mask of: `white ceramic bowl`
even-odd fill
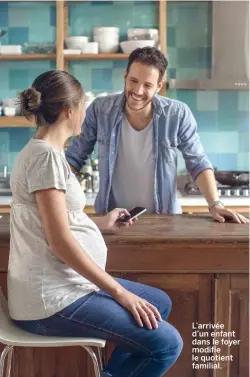
[[[83,53],[90,53],[97,54],[98,52],[98,42],[90,42],[86,44],[85,44],[81,51]]]
[[[110,41],[110,42],[103,43],[105,42],[99,43],[99,52],[102,53],[116,53],[118,51],[119,47],[119,40],[118,42],[114,42]]]
[[[128,40],[155,40],[157,43],[159,39],[159,34],[158,29],[142,28],[130,28],[132,29],[128,29],[127,36],[128,36]]]
[[[4,98],[6,99],[2,99],[2,104],[3,108],[15,108],[15,115],[20,115],[21,113],[21,109],[17,98]]]
[[[99,43],[102,42],[107,42],[111,41],[115,42],[113,41],[119,42],[119,35],[108,35],[104,34],[102,35],[95,35],[93,36],[93,40]]]
[[[99,52],[102,53],[114,53],[118,51],[119,47],[119,39],[117,38],[108,38],[101,36],[103,37],[94,37],[95,42],[97,42],[99,47]]]
[[[111,34],[115,35],[119,35],[119,28],[115,27],[95,27],[93,30],[93,34],[96,35]]]
[[[79,49],[81,50],[88,41],[89,40],[88,37],[84,36],[70,36],[65,38],[65,42],[67,49]]]
[[[155,41],[153,40],[133,40],[129,41],[124,41],[120,43],[121,48],[124,54],[129,54],[134,50],[138,48],[149,47],[154,47],[155,45]]]
[[[5,117],[6,116],[15,116],[16,112],[16,109],[13,107],[4,107],[3,109]]]

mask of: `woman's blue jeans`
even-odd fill
[[[122,377],[160,377],[174,364],[181,352],[183,344],[180,334],[173,326],[165,321],[169,315],[171,308],[171,303],[170,299],[166,293],[158,289],[138,283],[121,279],[116,280],[128,290],[141,297],[156,306],[161,315],[164,320],[158,323],[158,329],[149,330],[144,326],[143,328],[139,327],[130,313],[116,302],[110,295],[103,291],[95,292],[81,298],[66,308],[52,316],[43,320],[25,321],[15,321],[17,325],[26,330],[33,333],[54,336],[95,337],[110,341],[116,345],[116,346],[104,370],[103,376]]]

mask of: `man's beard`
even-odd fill
[[[126,102],[127,107],[132,111],[137,112],[142,110],[148,106],[152,101],[153,98],[156,93],[156,90],[152,98],[148,100],[147,99],[141,108],[137,108],[135,109],[130,107],[129,102],[128,100],[131,95],[132,92],[130,90],[127,95],[126,86],[125,84],[124,90],[125,94]]]

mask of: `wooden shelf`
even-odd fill
[[[33,122],[28,121],[25,117],[21,116],[16,116],[10,117],[4,116],[0,116],[0,128],[7,127],[5,128],[14,127],[36,127],[35,123]]]
[[[64,58],[66,61],[71,60],[127,60],[129,56],[128,54],[120,53],[102,53],[98,54],[80,54],[64,55]],[[56,60],[56,54],[21,54],[19,55],[0,55],[0,61],[6,61],[15,60],[22,61],[27,60],[31,61],[42,60]]]
[[[0,55],[0,61],[14,61],[12,60],[18,61],[22,61],[27,60],[31,61],[46,60],[55,60],[56,58],[56,54],[21,54],[19,55]]]
[[[56,69],[68,71],[68,63],[71,61],[92,61],[90,60],[100,61],[105,60],[124,61],[128,60],[129,55],[122,53],[108,53],[72,55],[64,55],[63,51],[64,49],[64,40],[68,35],[68,27],[69,23],[68,10],[68,1],[56,0],[56,54],[28,54],[26,53],[18,55],[0,55],[0,62],[13,61],[56,61]],[[158,13],[159,23],[158,21],[161,50],[166,54],[166,30],[167,4],[165,0],[159,2]],[[0,116],[0,128],[19,127],[36,127],[34,122],[30,122],[21,116],[8,117]],[[166,95],[166,89],[164,85],[161,94]]]
[[[84,54],[64,55],[64,59],[67,61],[70,60],[127,60],[129,55],[128,54],[118,53],[104,53],[100,54]]]

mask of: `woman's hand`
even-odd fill
[[[118,303],[129,311],[133,316],[136,321],[140,327],[143,327],[143,322],[149,330],[158,328],[157,320],[162,321],[161,315],[160,314],[156,307],[151,304],[145,300],[139,297],[125,289],[122,289],[114,298]]]
[[[99,223],[100,225],[100,229],[104,231],[112,231],[116,232],[124,228],[131,226],[137,219],[132,220],[129,220],[125,223],[124,223],[117,221],[122,215],[126,215],[130,216],[129,212],[125,209],[119,208],[115,208],[115,209],[111,211],[106,215],[101,218]]]

